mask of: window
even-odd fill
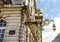
[[[12,0],[12,4],[18,4],[22,5],[24,1],[22,0]]]
[[[3,42],[4,34],[5,30],[4,26],[5,27],[7,23],[5,20],[1,19],[0,20],[0,42]]]
[[[12,1],[10,0],[4,0],[4,4],[12,4]]]
[[[4,35],[5,29],[0,29],[0,42],[3,42]]]
[[[3,39],[0,39],[0,42],[3,42]]]
[[[2,29],[2,33],[6,32],[5,31],[5,29]]]
[[[9,33],[9,35],[14,35],[15,34],[15,30],[10,30]]]
[[[1,30],[0,28],[0,32],[1,34]]]
[[[7,23],[6,22],[6,21],[1,19],[0,22],[0,27],[5,27]]]
[[[4,34],[1,34],[1,38],[4,38]]]

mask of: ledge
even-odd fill
[[[0,5],[0,7],[23,7],[25,5],[13,4],[9,4],[5,5]]]

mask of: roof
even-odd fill
[[[60,33],[59,33],[52,42],[60,42]]]

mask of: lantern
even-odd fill
[[[54,32],[56,29],[56,27],[54,23],[53,24],[52,28],[53,30]]]

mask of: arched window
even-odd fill
[[[0,27],[5,27],[7,23],[5,20],[1,19],[0,22]]]

